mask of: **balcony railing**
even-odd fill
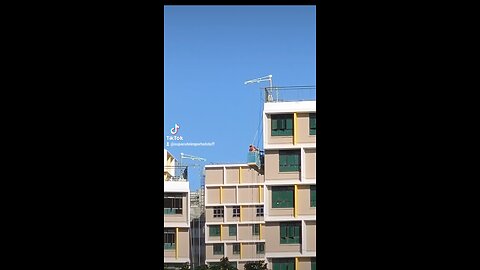
[[[188,166],[164,166],[164,181],[184,181],[182,182],[188,181]]]
[[[265,103],[276,102],[301,101],[316,101],[316,86],[286,86],[284,87],[266,87],[264,91],[265,95]]]

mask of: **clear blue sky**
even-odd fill
[[[253,142],[259,123],[263,103],[260,99],[261,87],[268,86],[268,82],[244,85],[244,81],[272,74],[274,86],[316,85],[316,6],[164,6],[164,95],[165,99],[164,140],[164,147],[180,160],[180,152],[208,159],[206,163],[245,163],[249,144]],[[166,137],[176,122],[181,127],[176,135],[183,137],[183,142],[215,142],[215,146],[175,146],[166,147]],[[192,168],[189,173],[191,190],[199,187],[201,170]],[[262,138],[260,128],[255,143]],[[199,163],[191,160],[184,160],[188,164]]]

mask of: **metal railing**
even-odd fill
[[[164,181],[184,181],[182,182],[188,181],[188,166],[164,166]]]
[[[265,99],[265,103],[277,102],[300,101],[316,101],[316,86],[286,86],[284,87],[265,87],[264,89]]]

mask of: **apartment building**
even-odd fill
[[[316,270],[316,101],[283,101],[274,99],[272,93],[266,91],[266,99],[263,109],[263,150],[259,151],[249,152],[246,164],[206,165],[205,194],[206,209],[205,214],[206,263],[217,263],[221,257],[227,257],[238,269],[242,269],[245,263],[251,261],[266,260],[269,270]]]
[[[205,166],[205,235],[206,263],[211,265],[219,262],[222,257],[228,257],[230,262],[239,269],[243,269],[246,262],[252,261],[265,260],[265,244],[264,215],[264,174],[255,163],[246,164],[232,164],[210,165]]]
[[[188,175],[186,166],[178,166],[177,160],[166,150],[164,149],[164,238],[164,269],[180,269],[186,263],[190,263],[190,200],[189,183],[187,177]]]
[[[265,179],[264,197],[265,201],[265,254],[270,270],[307,270],[316,269],[316,105],[315,101],[294,101],[292,102],[265,102],[263,113],[263,136]]]

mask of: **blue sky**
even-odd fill
[[[164,6],[164,95],[165,99],[164,140],[164,147],[179,159],[181,153],[207,158],[207,162],[199,164],[222,163],[245,163],[249,144],[262,139],[259,127],[260,115],[263,105],[260,88],[268,86],[268,82],[244,85],[245,81],[272,74],[274,86],[316,85],[316,6]],[[183,143],[215,142],[215,146],[166,146],[167,142],[166,136],[171,136],[170,131],[176,123],[180,126],[177,136],[183,136]],[[199,187],[201,169],[191,168],[189,172],[191,190]],[[191,160],[183,160],[188,164],[199,163]],[[258,128],[258,135],[254,140]]]

